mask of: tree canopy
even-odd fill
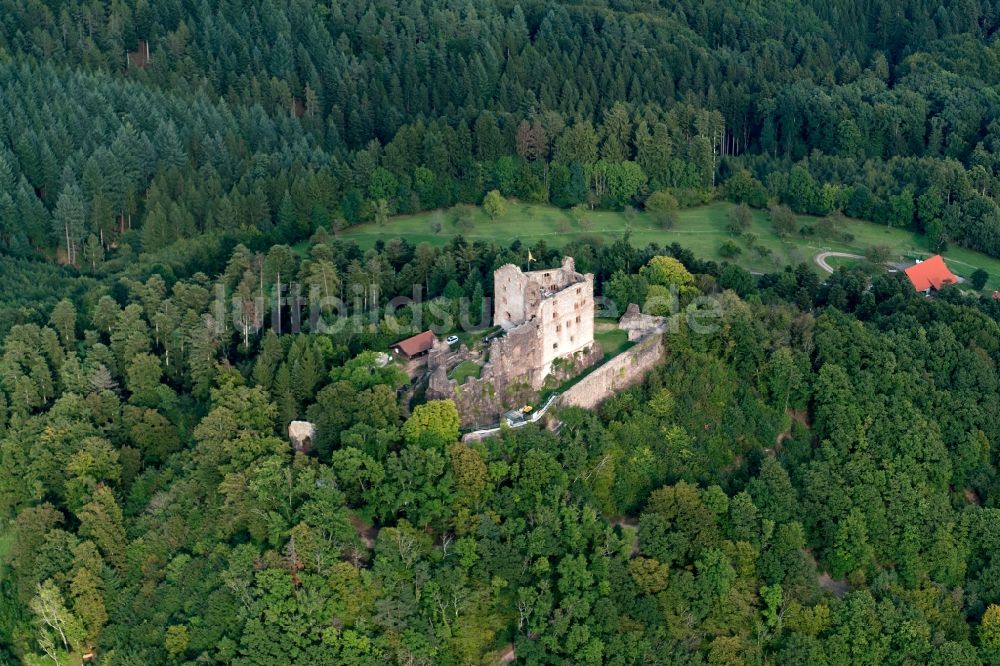
[[[590,234],[592,210],[647,211],[664,226],[680,208],[730,200],[728,257],[736,258],[756,217],[785,237],[809,233],[833,242],[842,215],[909,230],[931,252],[956,244],[1000,257],[1000,132],[995,53],[1000,11],[992,0],[753,3],[719,0],[313,2],[0,0],[0,661],[4,663],[409,664],[900,664],[1000,664],[1000,302],[954,284],[925,299],[898,273],[842,268],[823,276],[804,262],[761,275],[672,246]],[[465,442],[455,402],[427,400],[425,369],[386,353],[402,339],[428,329],[471,346],[491,335],[492,272],[529,254],[536,269],[556,268],[566,255],[621,312],[632,302],[667,318],[664,362],[590,411],[553,405],[550,420]],[[563,207],[584,232],[568,243],[506,224],[519,201]],[[389,217],[436,210],[430,215],[435,244],[394,236]],[[508,233],[501,242],[468,233],[478,205]],[[292,448],[286,430],[297,419],[316,426],[308,451]],[[369,222],[363,247],[339,232]],[[708,302],[712,326],[694,327],[691,315]],[[969,283],[981,289],[991,276],[976,271]],[[623,336],[599,320],[599,336]]]

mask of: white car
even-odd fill
[[[453,335],[446,337],[446,341],[448,345],[452,345],[456,344],[460,341],[459,340],[458,336]]]

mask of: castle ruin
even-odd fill
[[[576,272],[573,258],[565,257],[560,268],[523,272],[516,266],[508,264],[494,272],[494,323],[504,329],[510,337],[523,342],[516,351],[517,358],[513,359],[523,367],[532,387],[540,388],[551,372],[553,363],[557,359],[570,357],[589,348],[593,343],[594,322],[593,275]]]
[[[565,256],[560,267],[525,272],[510,263],[494,272],[494,324],[501,327],[505,333],[491,342],[488,349],[489,360],[483,365],[480,377],[469,377],[460,385],[448,376],[448,370],[455,360],[455,354],[445,345],[437,345],[430,353],[428,362],[431,373],[428,389],[428,398],[450,398],[456,401],[464,425],[494,423],[504,411],[530,402],[547,383],[554,385],[573,377],[602,359],[602,350],[594,340],[594,275],[577,273],[573,258]]]

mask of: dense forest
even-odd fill
[[[0,662],[38,664],[497,664],[1000,664],[1000,302],[950,287],[926,299],[899,275],[841,268],[827,279],[804,264],[760,275],[670,246],[597,238],[493,242],[450,233],[434,246],[393,236],[389,217],[502,197],[566,208],[666,211],[720,200],[817,216],[834,228],[845,215],[913,231],[932,252],[954,243],[1000,257],[1000,70],[997,41],[1000,5],[989,0],[753,3],[724,0],[504,0],[247,2],[0,0]],[[473,322],[488,327],[493,270],[529,254],[543,268],[570,254],[618,312],[675,290],[680,314],[665,337],[668,358],[642,382],[592,410],[558,409],[559,430],[531,426],[463,444],[454,403],[424,400],[398,365],[377,362],[405,326],[470,309]],[[346,302],[343,310],[301,313],[286,300],[290,288]],[[714,333],[695,332],[682,314],[702,297],[719,305]],[[289,447],[286,425],[297,418],[317,424],[316,442],[307,454]],[[382,226],[385,234],[369,249],[339,235],[363,222]],[[348,324],[328,331],[316,322],[335,313]],[[425,300],[396,308],[418,286]]]
[[[927,233],[933,250],[953,241],[1000,257],[996,46],[992,38],[1000,13],[992,2],[901,3],[816,2],[752,5],[724,0],[672,3],[668,9],[653,2],[533,3],[509,5],[492,1],[283,3],[71,2],[4,0],[0,7],[0,77],[4,111],[0,118],[0,248],[13,255],[47,255],[94,272],[105,257],[148,251],[207,232],[257,234],[269,241],[300,241],[313,231],[461,202],[479,202],[490,189],[525,200],[610,207],[640,206],[654,190],[668,189],[683,206],[722,196],[759,206],[778,198],[797,211],[821,215],[836,212]]]
[[[666,337],[670,358],[637,388],[618,394],[595,412],[562,409],[559,433],[531,426],[471,445],[459,443],[458,417],[450,401],[407,405],[398,390],[408,379],[393,365],[379,370],[372,353],[394,341],[384,300],[424,284],[433,300],[393,315],[406,321],[434,303],[444,311],[489,293],[489,271],[526,250],[457,239],[441,249],[393,238],[364,254],[351,242],[315,237],[305,260],[280,244],[260,255],[239,244],[217,279],[237,296],[282,279],[340,287],[346,281],[377,280],[383,297],[352,312],[365,324],[318,336],[305,325],[297,334],[285,309],[248,337],[236,319],[214,327],[213,282],[204,274],[169,282],[153,267],[144,280],[122,276],[55,304],[46,322],[14,325],[3,344],[0,504],[10,519],[0,610],[0,634],[10,659],[65,664],[87,653],[106,663],[491,664],[512,649],[519,663],[701,664],[981,664],[1000,660],[1000,595],[996,455],[991,445],[1000,435],[1000,306],[947,289],[936,299],[924,299],[896,274],[874,279],[842,269],[823,284],[806,265],[757,278],[734,266],[700,261],[680,247],[581,244],[565,248],[620,307],[664,286],[664,277],[643,268],[656,256],[679,259],[666,282],[680,287],[684,301],[702,294],[718,298],[723,315],[713,335],[695,335],[683,323]],[[312,454],[294,453],[282,435],[288,421],[307,417],[320,428]],[[530,250],[542,265],[557,265],[563,251],[537,243]]]

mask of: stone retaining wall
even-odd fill
[[[665,348],[662,335],[654,334],[643,339],[634,346],[610,360],[596,369],[562,394],[561,402],[562,406],[575,406],[587,409],[592,409],[615,393],[640,383],[651,369],[664,358]]]

